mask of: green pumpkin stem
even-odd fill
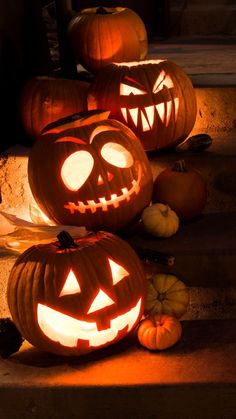
[[[183,160],[179,160],[175,162],[173,167],[172,168],[173,171],[180,172],[187,172],[187,170],[185,160],[181,159]]]
[[[60,248],[62,249],[66,249],[75,248],[79,247],[79,245],[75,243],[75,242],[71,235],[66,231],[61,231],[57,236],[58,239],[60,244]]]

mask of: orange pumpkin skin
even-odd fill
[[[7,293],[8,304],[14,322],[21,333],[31,344],[45,351],[63,355],[81,355],[105,347],[118,341],[126,336],[137,324],[143,312],[143,298],[145,290],[145,274],[142,266],[136,254],[130,246],[120,238],[105,232],[100,232],[96,234],[73,240],[78,247],[62,248],[61,243],[57,241],[53,243],[33,246],[20,255],[12,269],[9,277]],[[103,295],[103,300],[99,302],[98,293]],[[67,278],[72,274],[72,282]],[[118,276],[115,274],[118,267]]]
[[[188,135],[192,129],[195,122],[197,110],[195,92],[191,82],[189,78],[179,66],[172,62],[167,60],[145,60],[145,61],[125,63],[115,63],[105,66],[95,77],[90,86],[88,96],[88,109],[106,109],[110,110],[110,117],[114,118],[129,126],[141,141],[145,150],[158,150],[172,147],[183,141]]]
[[[120,7],[109,8],[92,8],[84,9],[71,20],[68,27],[68,37],[76,59],[81,64],[88,70],[92,72],[97,72],[105,65],[114,61],[117,62],[144,59],[147,54],[147,35],[144,23],[140,17],[131,9]]]
[[[163,350],[168,348],[172,346],[181,338],[182,332],[182,327],[180,322],[174,317],[167,315],[158,314],[154,314],[141,321],[138,330],[138,339],[141,344],[145,347],[151,350]]]
[[[21,93],[20,102],[20,114],[22,125],[26,133],[31,137],[35,139],[39,136],[43,128],[49,124],[59,119],[71,114],[87,110],[87,95],[89,83],[83,81],[49,77],[35,77],[26,83]]]
[[[154,182],[152,199],[153,203],[160,202],[167,204],[177,213],[181,220],[188,221],[200,215],[205,207],[207,200],[207,187],[204,178],[195,169],[187,169],[182,171],[178,171],[173,168],[165,169],[159,174]]]
[[[152,193],[153,179],[149,162],[141,144],[137,138],[126,126],[115,120],[107,119],[109,112],[97,112],[86,113],[84,119],[79,117],[68,119],[68,124],[59,121],[57,127],[47,131],[33,146],[29,157],[28,172],[29,182],[33,196],[41,209],[49,218],[58,224],[83,226],[94,231],[102,229],[114,232],[123,228],[129,223],[133,222],[150,202]],[[68,181],[66,171],[73,171]],[[111,148],[111,155],[108,153]]]

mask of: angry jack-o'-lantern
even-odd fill
[[[123,240],[109,233],[102,232],[82,238],[73,240],[67,232],[61,232],[58,236],[59,241],[53,243],[34,246],[25,251],[17,260],[10,274],[7,294],[10,311],[14,322],[21,333],[27,340],[35,346],[47,351],[64,355],[80,355],[109,345],[123,338],[136,326],[143,312],[143,300],[145,288],[145,276],[142,265],[133,249]]]
[[[135,132],[142,142],[145,150],[163,149],[177,144],[185,139],[193,127],[196,117],[196,102],[195,93],[191,81],[181,68],[173,62],[166,60],[149,60],[147,61],[124,63],[115,63],[108,65],[97,74],[89,89],[88,100],[88,109],[107,109],[111,111],[110,116],[121,121],[127,125]]]
[[[95,112],[87,113],[84,118],[76,116],[69,121],[65,120],[48,129],[34,145],[30,154],[28,170],[30,186],[35,199],[39,206],[46,215],[57,223],[67,225],[82,225],[94,230],[102,229],[113,231],[121,229],[134,219],[149,203],[151,198],[153,182],[150,166],[140,141],[136,137],[129,129],[118,121],[107,119],[109,112]]]

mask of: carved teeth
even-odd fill
[[[87,200],[87,202],[89,206],[92,213],[96,212],[96,204],[94,200]]]
[[[113,208],[115,208],[119,207],[119,203],[117,199],[117,194],[111,194],[112,205],[115,207]]]
[[[142,125],[143,131],[146,131],[150,130],[150,127],[147,119],[143,112],[144,111],[141,111],[141,115]]]
[[[127,122],[128,122],[127,113],[127,109],[125,108],[121,108],[121,111],[123,116],[126,121]]]
[[[99,201],[102,205],[102,209],[103,211],[107,211],[108,209],[107,203],[105,202],[107,202],[105,198],[106,197],[102,197],[98,199],[100,200]]]
[[[176,122],[178,114],[179,106],[179,98],[174,98],[174,102],[175,114],[175,122]]]
[[[155,105],[155,107],[157,111],[159,116],[163,123],[164,123],[165,115],[165,107],[164,103],[160,103],[160,104]]]
[[[126,188],[122,188],[121,190],[127,201],[130,201],[130,197],[128,189],[125,187]]]
[[[138,108],[131,108],[133,109],[128,109],[130,115],[136,127],[138,124]]]
[[[89,209],[92,213],[96,212],[97,208],[102,208],[103,211],[108,211],[108,206],[112,206],[115,208],[119,207],[121,201],[129,201],[130,197],[133,193],[138,194],[140,190],[140,183],[142,175],[143,174],[141,165],[139,163],[138,168],[138,177],[136,181],[135,178],[132,182],[132,186],[129,191],[127,187],[121,189],[122,193],[121,195],[117,196],[117,194],[111,194],[111,198],[107,200],[105,197],[98,198],[99,203],[92,200],[87,200],[87,203],[83,203],[82,201],[77,201],[77,203],[69,202],[63,207],[69,210],[72,215],[77,211],[83,214]]]
[[[152,105],[153,106],[145,107],[145,109],[147,116],[148,122],[151,129],[153,127],[154,119],[154,115],[155,107]]]

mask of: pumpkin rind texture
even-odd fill
[[[187,288],[183,281],[182,281],[174,275],[166,273],[159,273],[155,275],[148,279],[147,288],[147,292],[145,302],[145,311],[146,315],[159,314],[164,314],[168,315],[173,316],[179,319],[182,315],[186,313],[188,307],[189,301],[189,293]]]
[[[138,328],[138,339],[141,344],[145,347],[150,350],[164,350],[172,346],[180,340],[182,333],[182,327],[180,322],[174,317],[166,315],[158,314],[154,314],[141,321]]]
[[[157,203],[145,208],[142,214],[142,220],[144,227],[146,231],[154,236],[161,237],[169,237],[173,235],[178,231],[179,225],[179,219],[176,213],[167,205]]]
[[[128,8],[118,7],[106,7],[102,8],[92,8],[84,9],[74,16],[70,22],[68,28],[68,38],[76,59],[83,67],[92,72],[96,72],[109,63],[144,59],[146,57],[148,46],[146,28],[141,18],[132,10]]]
[[[86,112],[84,117],[78,117],[66,119],[58,122],[57,126],[49,128],[32,147],[29,158],[28,169],[29,184],[33,195],[38,205],[47,216],[57,224],[83,226],[94,231],[102,229],[115,232],[123,228],[140,216],[142,211],[150,202],[152,193],[153,179],[149,162],[141,144],[137,137],[126,126],[115,120],[107,119],[109,112],[99,112]]]
[[[42,129],[52,122],[69,115],[87,110],[87,96],[89,83],[83,81],[66,79],[49,77],[35,77],[26,83],[21,93],[19,106],[22,125],[26,133],[35,140],[41,133]]]
[[[195,123],[197,110],[196,95],[190,79],[178,65],[168,60],[147,60],[136,62],[113,63],[105,66],[102,70],[97,73],[90,86],[88,96],[88,109],[106,109],[111,112],[110,117],[118,120],[130,127],[135,134],[139,137],[146,151],[153,150],[159,150],[174,147],[185,139],[191,131]]]
[[[173,168],[166,168],[158,175],[154,182],[152,200],[153,203],[161,202],[170,206],[177,214],[181,220],[186,221],[193,219],[201,214],[207,202],[207,183],[201,174],[197,171],[190,168],[186,168],[186,171],[177,171]]]
[[[106,232],[99,233],[75,240],[76,247],[62,249],[58,241],[52,243],[33,246],[20,255],[12,269],[8,280],[7,299],[12,318],[16,326],[24,337],[33,345],[45,351],[63,355],[81,355],[105,347],[118,341],[134,329],[142,315],[143,311],[145,288],[145,274],[142,265],[133,249],[124,241],[118,237]]]

